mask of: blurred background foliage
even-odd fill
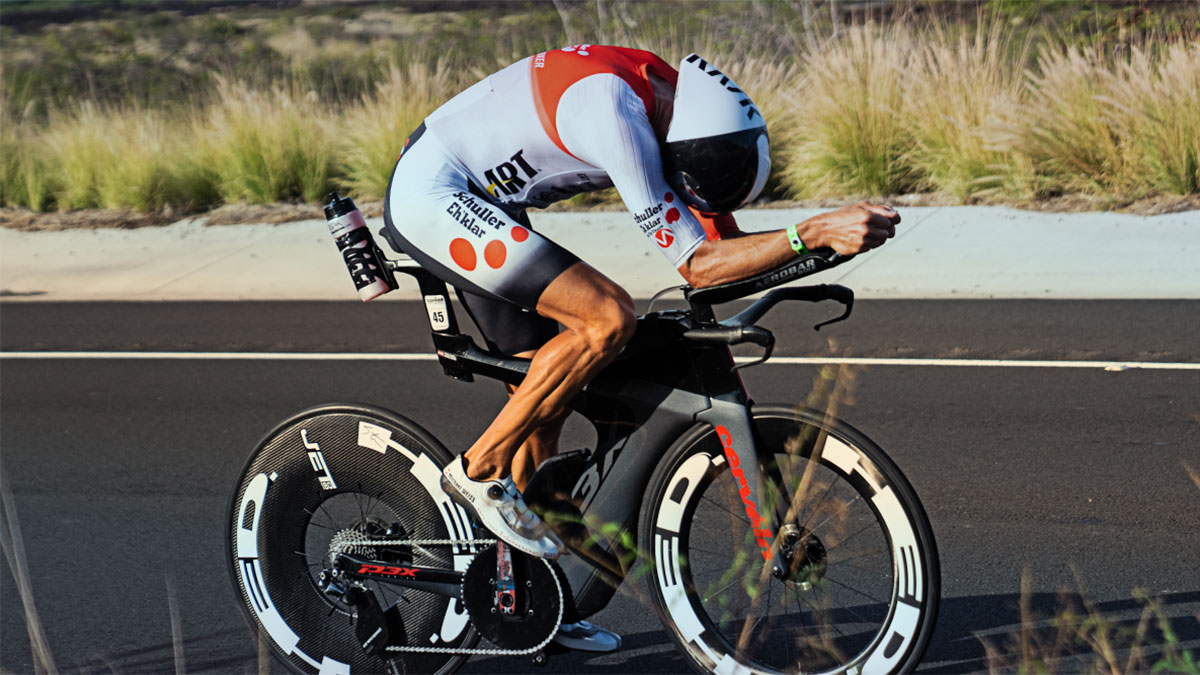
[[[0,168],[4,169],[0,203],[42,210],[98,207],[197,210],[225,202],[313,201],[331,187],[347,188],[361,198],[380,198],[399,146],[424,115],[462,88],[509,63],[542,50],[581,42],[619,44],[654,50],[672,63],[693,49],[716,61],[756,98],[769,121],[775,162],[768,198],[944,193],[959,201],[1028,201],[1077,191],[1118,202],[1160,193],[1185,194],[1197,190],[1200,128],[1200,2],[1137,2],[984,0],[960,2],[814,0],[473,2],[218,2],[203,0],[5,0],[0,7]]]

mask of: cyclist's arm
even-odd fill
[[[675,197],[664,176],[658,141],[643,104],[630,87],[615,76],[596,75],[580,81],[565,91],[558,108],[558,129],[565,145],[575,156],[606,171],[632,214],[653,213],[641,223],[643,232],[653,240],[691,286],[698,288],[731,282],[781,266],[796,255],[784,230],[708,241],[702,223]],[[899,216],[891,208],[862,203],[808,219],[796,227],[801,241],[810,249],[830,247],[843,254],[855,254],[880,245],[893,234]],[[661,229],[670,229],[670,237],[661,236]],[[664,194],[674,201],[666,204]]]
[[[669,186],[664,175],[658,139],[646,112],[645,105],[629,86],[616,75],[592,75],[571,86],[561,97],[557,113],[557,127],[565,147],[576,157],[603,170],[608,175],[631,214],[633,222],[674,267],[678,267],[706,238],[704,227]]]
[[[791,247],[786,231],[780,230],[703,242],[678,269],[691,286],[699,288],[731,282],[779,267],[797,255]],[[869,204],[865,202],[813,217],[797,225],[797,235],[808,249],[829,247],[840,253],[851,255],[880,246],[895,233],[895,224],[901,222],[896,210],[886,206]]]

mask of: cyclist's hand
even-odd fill
[[[853,255],[880,246],[895,234],[895,226],[901,219],[896,210],[889,206],[861,202],[856,204],[810,218],[797,226],[797,232],[807,248],[812,249],[828,247],[844,255]]]

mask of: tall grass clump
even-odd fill
[[[160,111],[131,108],[104,108],[85,101],[69,111],[53,111],[45,128],[34,137],[33,144],[45,163],[38,171],[47,166],[55,168],[55,179],[48,191],[51,200],[62,210],[92,208],[130,208],[146,212],[172,207],[197,208],[210,205],[217,199],[211,179],[189,155],[191,147],[188,126],[177,116],[170,116]],[[27,205],[38,210],[46,205],[29,200]]]
[[[923,177],[911,164],[908,156],[915,142],[902,114],[906,98],[908,64],[917,44],[911,31],[899,26],[883,28],[868,24],[847,29],[840,38],[831,40],[808,54],[804,64],[806,74],[796,92],[795,143],[786,157],[787,168],[782,178],[793,194],[799,197],[837,196],[851,194],[896,194],[914,191],[921,185]]]
[[[965,32],[955,38],[948,35],[945,26],[935,25],[924,38],[910,65],[906,102],[903,109],[914,145],[908,160],[916,172],[925,176],[929,187],[948,193],[964,203],[981,192],[995,192],[1013,173],[1021,171],[1019,160],[995,147],[987,133],[1024,104],[1025,92],[1022,65],[1027,57],[1029,42],[1015,43],[1011,33],[1001,23],[980,21],[973,33]]]
[[[1157,192],[1184,194],[1196,191],[1200,180],[1200,45],[1182,43],[1155,49],[1134,46],[1126,57],[1114,58],[1093,48],[1044,53],[1039,60],[1037,71],[1029,74],[1030,104],[1009,129],[1006,143],[1011,150],[1028,158],[1037,191],[1044,193],[1080,192],[1124,200],[1141,198]]]
[[[1170,194],[1188,194],[1200,188],[1200,42],[1179,43],[1170,46],[1157,59],[1151,51],[1138,47],[1132,49],[1128,61],[1120,62],[1101,79],[1105,90],[1099,101],[1108,108],[1106,116],[1137,174],[1150,188]]]
[[[392,65],[384,78],[377,85],[374,94],[363,96],[360,106],[349,108],[338,123],[338,141],[343,146],[339,167],[342,177],[339,182],[356,196],[369,199],[382,199],[396,161],[409,134],[419,126],[424,117],[456,93],[457,88],[451,74],[452,70],[443,59],[432,63],[415,59],[403,67]]]
[[[329,114],[319,103],[315,92],[295,93],[276,88],[270,91],[255,90],[243,83],[219,77],[215,102],[208,107],[206,119],[199,125],[200,156],[214,174],[218,193],[225,202],[271,203],[301,200],[316,203],[333,185],[335,141]]]
[[[1104,57],[1093,50],[1072,49],[1064,53],[1051,52],[1041,55],[1037,72],[1030,74],[1031,103],[1023,112],[1016,151],[1030,158],[1042,193],[1082,192],[1095,194],[1112,190],[1125,195],[1141,181],[1129,182],[1135,174],[1106,115],[1109,107],[1100,98],[1105,92],[1102,81],[1105,70]]]
[[[18,120],[4,112],[0,117],[0,206],[23,206],[39,211],[46,210],[52,202],[55,176],[44,155],[38,148],[39,126],[24,119]]]
[[[91,208],[99,207],[98,182],[112,156],[110,141],[107,132],[112,119],[93,104],[85,101],[70,111],[52,111],[48,124],[38,140],[47,162],[56,169],[57,177],[54,201],[60,210]]]

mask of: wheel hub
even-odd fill
[[[791,523],[781,528],[778,536],[780,541],[780,552],[787,564],[787,570],[784,580],[790,584],[794,584],[803,590],[809,590],[814,584],[823,578],[827,567],[827,550],[819,537],[805,528]]]

